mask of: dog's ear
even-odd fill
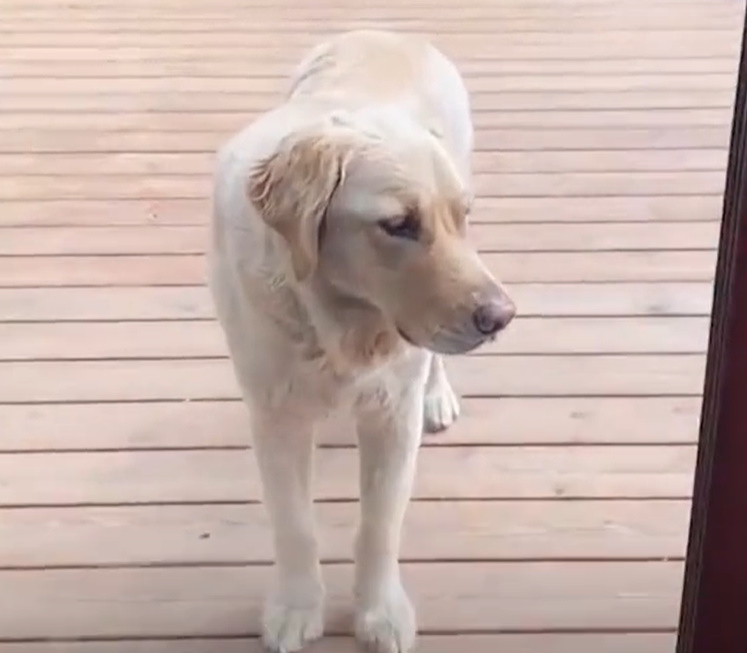
[[[314,270],[318,262],[319,235],[325,213],[335,191],[342,182],[347,163],[352,153],[351,143],[322,130],[316,133],[287,136],[272,155],[260,163],[251,173],[248,182],[248,197],[266,224],[282,236],[290,249],[293,271],[299,281],[307,278]]]

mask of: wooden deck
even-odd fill
[[[478,133],[474,160],[479,194],[473,229],[489,264],[508,284],[522,315],[498,344],[450,365],[466,414],[448,434],[426,440],[404,545],[405,572],[419,611],[422,653],[666,653],[674,650],[715,258],[744,2],[727,0],[180,0],[2,0],[0,13],[0,581],[0,653],[257,653],[258,609],[272,555],[244,413],[202,278],[213,151],[226,135],[275,101],[295,58],[325,33],[370,22],[427,32],[458,62],[471,89]],[[351,536],[357,513],[353,437],[339,423],[324,430],[318,461],[319,514],[331,600],[327,638],[312,650],[348,653]]]

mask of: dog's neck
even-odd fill
[[[348,295],[324,279],[316,275],[297,290],[316,335],[318,353],[324,356],[334,371],[344,376],[375,367],[398,355],[407,346],[397,332],[395,327],[378,308],[364,300]]]

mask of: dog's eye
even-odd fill
[[[383,220],[379,222],[379,227],[391,237],[402,238],[412,240],[418,240],[420,235],[421,227],[420,220],[415,212],[409,212],[404,215],[395,219]]]

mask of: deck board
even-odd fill
[[[647,222],[720,221],[723,193],[707,195],[696,195],[581,197],[549,198],[545,197],[477,198],[473,218],[474,222],[553,222],[559,224],[570,222]],[[115,203],[109,200],[50,200],[33,203],[33,211],[29,211],[29,200],[6,201],[3,206],[3,223],[8,226],[76,226],[178,224],[205,224],[210,210],[207,198],[158,200],[150,199],[125,200],[120,198]]]
[[[661,498],[686,498],[690,491],[696,449],[692,444],[626,445],[560,447],[556,446],[458,446],[422,448],[413,497],[417,500],[608,498],[612,497]],[[200,450],[87,452],[8,454],[0,458],[0,472],[6,483],[0,490],[0,506],[101,505],[149,503],[258,502],[261,496],[257,469],[250,451],[208,449]],[[315,495],[321,500],[339,501],[357,498],[357,450],[347,447],[321,449],[315,458],[319,476]],[[469,482],[458,471],[469,468]]]
[[[485,198],[516,197],[540,197],[669,195],[678,192],[683,195],[706,195],[719,193],[723,184],[722,173],[718,171],[688,171],[650,171],[640,174],[632,172],[525,173],[487,173],[476,171],[474,182],[475,191]],[[14,200],[43,201],[65,199],[157,199],[204,197],[210,193],[211,180],[203,176],[185,175],[130,175],[119,177],[108,175],[82,177],[47,175],[36,175],[25,180],[0,180],[0,200]],[[566,143],[588,148],[600,140],[595,132],[575,134],[571,130],[561,136]],[[613,147],[620,147],[627,142],[633,147],[637,146],[635,137],[622,132]],[[68,143],[61,146],[63,151],[81,139],[82,135],[72,134]],[[491,147],[490,142],[504,142],[508,140],[501,137],[495,140],[487,137],[483,146]],[[534,132],[530,137],[536,143],[545,135]],[[34,148],[24,144],[19,149],[24,152]],[[174,134],[174,143],[185,138]],[[643,143],[653,139],[644,133]],[[546,135],[548,142],[553,141],[553,133]],[[709,141],[704,146],[709,148],[715,145]],[[697,142],[688,145],[698,147]],[[134,150],[138,146],[127,146]]]
[[[558,446],[625,444],[685,444],[695,442],[701,399],[696,396],[680,397],[526,397],[506,398],[496,401],[492,398],[462,398],[464,413],[452,428],[436,437],[425,438],[423,446],[482,445],[487,446],[543,445]],[[142,402],[0,404],[0,422],[4,427],[0,451],[112,451],[116,450],[242,448],[250,446],[247,412],[237,400],[188,402],[180,401]],[[319,435],[319,446],[349,446],[354,438],[345,419],[332,419]],[[629,415],[636,415],[635,424],[629,421]]]
[[[464,646],[475,653],[536,653],[537,649],[556,653],[631,653],[660,653],[665,650],[674,650],[674,635],[666,633],[624,634],[534,634],[440,635],[425,635],[420,638],[418,650],[424,653],[452,653],[455,645]],[[39,642],[1,645],[3,653],[28,653],[32,646],[35,653],[157,653],[259,653],[264,650],[256,638],[206,638],[159,640],[136,640],[72,642]],[[329,637],[308,648],[309,653],[360,653],[360,649],[349,638]]]
[[[421,630],[432,632],[559,629],[592,630],[603,628],[643,630],[672,628],[676,623],[682,562],[570,562],[531,562],[518,563],[471,562],[404,563],[403,576],[419,607]],[[258,606],[271,575],[269,566],[189,566],[173,568],[160,566],[150,568],[80,569],[0,572],[2,584],[13,588],[14,599],[0,615],[0,629],[5,638],[70,638],[85,630],[98,637],[168,636],[253,635],[258,634]],[[349,633],[352,567],[346,563],[327,565],[324,571],[328,587],[329,607],[326,630],[331,634]],[[127,609],[122,608],[122,592],[126,592]],[[38,617],[40,609],[46,615],[42,623]]]
[[[0,361],[125,359],[146,358],[202,358],[227,356],[227,348],[219,325],[213,321],[149,321],[131,322],[64,323],[0,323]],[[499,341],[488,344],[470,356],[501,355],[641,353],[684,354],[705,352],[708,338],[709,320],[705,317],[565,318],[520,318],[515,319],[516,327]]]
[[[672,354],[624,356],[606,354],[585,356],[563,355],[467,356],[446,361],[451,377],[464,396],[675,396],[700,395],[705,366],[703,354]],[[0,375],[0,403],[87,402],[124,400],[133,401],[174,400],[178,401],[229,400],[238,399],[240,392],[230,361],[223,359],[194,359],[151,359],[83,361],[72,363],[65,361],[26,361],[1,363],[5,374]]]
[[[482,252],[553,251],[614,251],[629,250],[640,251],[672,249],[715,250],[718,242],[719,224],[716,220],[670,224],[649,222],[627,223],[571,223],[560,226],[549,222],[523,224],[509,223],[476,223],[470,228],[470,238]],[[208,240],[207,226],[151,226],[84,228],[8,228],[3,230],[3,237],[0,241],[0,256],[39,256],[174,254],[196,254],[205,252]]]
[[[259,653],[257,614],[271,559],[270,538],[251,451],[247,420],[203,279],[213,151],[227,135],[276,102],[298,57],[326,33],[373,24],[429,34],[457,63],[471,92],[476,130],[474,240],[488,264],[508,285],[520,315],[505,338],[450,364],[465,414],[451,430],[423,442],[418,479],[404,534],[405,573],[420,614],[422,653],[451,653],[456,647],[481,653],[666,653],[674,650],[715,264],[744,2],[727,0],[411,0],[392,2],[268,0],[90,0],[62,5],[45,0],[6,0],[0,17],[0,250],[0,604],[0,653]],[[357,514],[354,442],[349,420],[333,417],[320,432],[318,510],[331,600],[327,638],[309,652],[354,653],[348,633],[351,545]]]
[[[483,260],[490,271],[507,284],[579,282],[593,283],[630,281],[712,281],[716,259],[716,250],[670,250],[634,251],[527,252],[504,252],[483,254]],[[184,254],[171,256],[136,255],[108,256],[45,256],[0,258],[0,287],[121,286],[171,286],[204,284],[207,266],[203,255]]]
[[[549,560],[642,560],[661,559],[682,560],[690,511],[687,499],[673,500],[647,500],[644,511],[636,500],[530,501],[414,502],[409,510],[401,557],[408,561],[470,560],[519,561],[532,559]],[[272,561],[271,536],[263,506],[223,504],[203,505],[157,505],[15,509],[6,513],[0,527],[0,556],[3,566],[28,569],[90,566],[105,567],[219,564],[267,564]],[[325,562],[351,561],[351,546],[359,509],[355,502],[322,503],[316,513],[327,534],[320,554]],[[442,533],[436,539],[431,534],[436,530]]]
[[[9,322],[81,321],[194,320],[212,319],[214,311],[205,286],[183,286],[173,287],[109,287],[0,288],[0,314]],[[711,308],[712,282],[625,282],[588,284],[584,283],[516,284],[512,285],[512,295],[522,307],[521,317],[557,317],[708,316]]]

